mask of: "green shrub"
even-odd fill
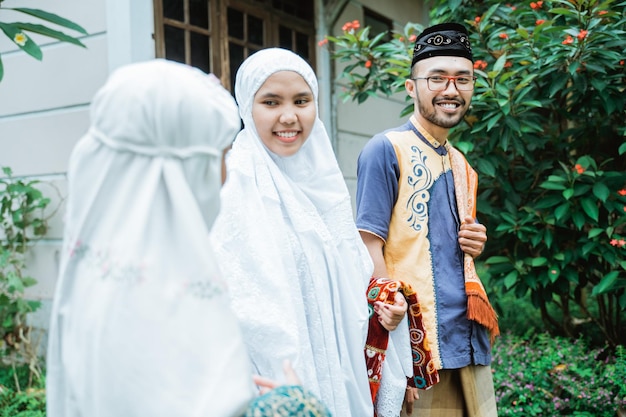
[[[45,211],[50,201],[39,188],[42,183],[35,180],[30,181],[13,177],[11,169],[5,167],[1,169],[5,176],[0,178],[0,365],[14,365],[27,363],[34,377],[38,377],[39,369],[37,334],[28,323],[27,316],[39,308],[41,302],[25,299],[25,288],[35,285],[37,281],[25,273],[27,252],[35,242],[43,237],[47,231],[47,221],[54,213],[46,215]]]
[[[546,333],[541,333],[528,340],[506,332],[494,345],[494,360],[492,364],[499,416],[572,416],[615,417],[619,407],[626,410],[626,349],[621,346],[617,348],[616,355],[612,355],[609,348],[590,348],[588,343],[580,339],[575,340],[551,336]]]
[[[626,144],[626,1],[570,0],[521,1],[505,3],[493,0],[433,0],[431,10],[433,24],[451,20],[464,22],[469,29],[477,78],[471,110],[463,122],[451,131],[449,140],[464,153],[480,175],[478,209],[480,220],[488,227],[489,239],[484,255],[493,286],[500,292],[510,292],[522,298],[530,294],[533,305],[539,311],[545,328],[556,334],[576,338],[590,331],[596,346],[626,344]],[[327,37],[335,60],[348,63],[338,80],[346,85],[346,95],[360,103],[378,94],[403,93],[411,62],[411,45],[422,26],[410,23],[387,43],[381,35],[370,38],[369,28],[361,28],[357,21],[345,24],[343,35]],[[494,299],[500,315],[507,307]],[[410,103],[402,113],[413,111]]]
[[[33,380],[33,375],[26,365],[17,367],[5,366],[0,366],[0,417],[45,417],[46,400],[45,393],[45,381],[43,376]],[[31,387],[23,391],[18,388],[28,386]]]

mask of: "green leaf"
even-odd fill
[[[576,13],[574,10],[563,8],[553,8],[549,10],[551,13],[558,14],[566,16],[569,16],[576,17]]]
[[[593,193],[597,198],[603,202],[606,202],[610,194],[610,191],[608,187],[603,183],[598,182],[593,185]]]
[[[521,28],[516,29],[516,31],[520,36],[521,37],[526,40],[527,39],[529,38],[529,34],[527,30],[523,28],[519,27]]]
[[[551,283],[552,282],[553,283],[557,281],[560,275],[560,271],[559,268],[555,267],[550,267],[548,273],[548,277]]]
[[[0,57],[0,81],[2,81],[4,73],[3,65],[1,57],[1,54]]]
[[[487,131],[490,131],[493,127],[500,119],[502,116],[502,114],[500,112],[489,119],[487,123]]]
[[[620,155],[625,154],[626,152],[626,142],[625,142],[621,144],[619,148],[619,151],[618,151]]]
[[[599,217],[599,210],[597,205],[594,200],[593,200],[589,198],[582,198],[581,201],[581,205],[584,211],[587,215],[587,216],[596,221],[598,221]]]
[[[488,264],[508,263],[510,263],[510,259],[508,257],[502,256],[493,256],[484,261]]]
[[[546,181],[539,185],[541,186],[539,187],[550,190],[564,190],[567,188],[564,184],[552,182],[553,181]]]
[[[517,270],[513,270],[508,274],[506,275],[504,279],[504,283],[505,287],[507,290],[513,287],[516,283],[518,279],[519,275],[518,271]]]
[[[548,195],[537,201],[537,202],[533,207],[536,209],[544,209],[548,208],[553,207],[562,202],[562,200],[559,196],[555,195]]]
[[[588,234],[588,238],[591,239],[598,236],[599,235],[604,232],[604,229],[598,228],[593,228],[589,230]]]
[[[31,277],[23,277],[22,280],[24,287],[30,287],[36,284],[37,284],[37,280]]]
[[[38,45],[24,33],[23,33],[21,29],[14,24],[0,22],[0,29],[4,32],[7,37],[21,49],[36,59],[41,60],[43,56],[42,52]],[[26,40],[23,42],[19,42],[16,40],[18,36],[23,36]]]
[[[585,257],[598,246],[597,245],[594,241],[589,241],[583,245],[581,251],[584,257]]]
[[[619,271],[611,271],[603,277],[599,283],[593,288],[592,292],[592,296],[595,296],[611,291],[619,276]]]
[[[571,216],[572,216],[572,220],[579,231],[585,224],[585,219],[583,215],[578,211],[574,211]]]
[[[548,263],[548,260],[544,257],[535,257],[537,258],[533,258],[530,263],[532,265],[530,266],[537,267],[542,266]]]
[[[504,53],[497,59],[492,70],[498,73],[503,69],[505,62],[506,64],[507,55],[508,54]]]
[[[563,219],[569,211],[570,207],[569,203],[565,203],[557,207],[554,211],[554,215],[556,220],[559,221]]]
[[[496,175],[496,169],[494,165],[488,160],[484,159],[481,159],[477,161],[477,166],[480,172],[481,172],[491,177],[495,177]]]
[[[85,47],[85,45],[77,39],[73,37],[67,35],[61,32],[54,30],[42,25],[26,23],[15,23],[16,26],[23,30],[35,33],[49,37],[59,40],[63,42],[71,43],[78,46]]]
[[[548,177],[548,181],[555,182],[563,182],[567,181],[567,178],[561,177],[557,175],[551,175],[549,176]]]
[[[544,241],[547,248],[551,248],[553,242],[554,236],[551,230],[550,229],[546,229],[544,232]]]
[[[562,194],[565,199],[568,200],[574,195],[574,189],[570,188],[564,190]]]
[[[52,13],[37,9],[25,8],[12,8],[9,10],[13,10],[30,15],[38,18],[55,24],[81,33],[87,35],[87,31],[82,27],[74,22],[62,17]]]

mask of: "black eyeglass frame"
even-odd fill
[[[466,75],[453,76],[435,75],[436,76],[423,77],[419,77],[409,78],[412,80],[421,80],[419,79],[427,80],[427,86],[430,91],[437,92],[444,91],[448,88],[451,80],[458,91],[473,91],[477,77],[474,75],[470,76]],[[444,87],[439,89],[433,89],[431,86],[431,78],[439,78],[448,79]],[[460,88],[456,81],[460,78],[467,78],[472,80],[466,85],[461,84],[462,87],[470,87],[466,89],[464,88]]]

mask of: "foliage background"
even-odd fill
[[[497,1],[433,0],[431,4],[431,22],[461,21],[469,28],[477,80],[471,109],[461,124],[452,130],[448,139],[465,154],[480,176],[478,211],[489,232],[483,277],[490,282],[491,297],[501,315],[507,314],[502,295],[509,292],[520,298],[529,297],[551,334],[575,338],[584,335],[596,346],[626,344],[626,97],[626,41],[626,1],[567,0],[521,1],[505,4]],[[358,22],[347,22],[340,37],[327,36],[335,60],[347,63],[339,79],[348,85],[345,98],[361,102],[379,94],[404,94],[404,80],[409,77],[413,42],[424,27],[409,22],[401,32],[393,33],[391,41],[384,41],[385,33],[370,38],[369,28],[361,28]],[[413,112],[411,102],[402,114]]]

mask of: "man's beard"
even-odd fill
[[[442,117],[437,115],[436,104],[433,100],[432,106],[432,110],[429,112],[422,103],[418,95],[417,101],[419,112],[424,118],[435,125],[440,127],[449,129],[457,125],[462,121],[464,116],[467,113],[468,109],[466,107],[464,111],[453,118]],[[464,107],[466,103],[463,99],[458,99],[460,107]]]

